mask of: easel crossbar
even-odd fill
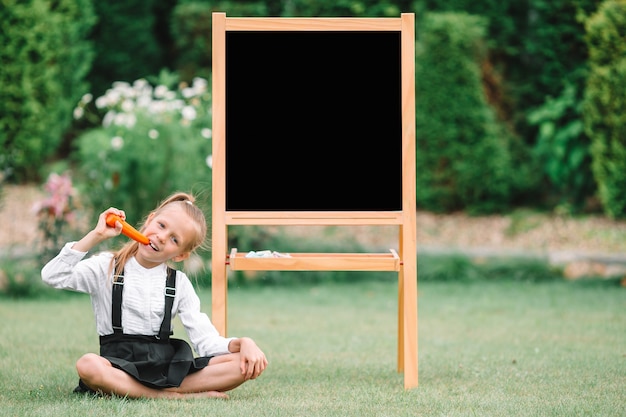
[[[237,249],[233,247],[227,261],[232,270],[278,270],[285,271],[289,270],[308,271],[399,271],[401,263],[400,258],[395,250],[390,249],[390,253],[291,253],[284,257],[249,258],[243,253],[237,253]]]

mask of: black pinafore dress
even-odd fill
[[[200,357],[194,358],[192,349],[186,341],[169,337],[171,333],[171,312],[176,290],[176,270],[168,267],[167,280],[165,290],[165,305],[164,316],[158,336],[128,335],[123,333],[121,317],[121,311],[123,288],[123,273],[114,281],[112,297],[112,321],[114,333],[100,337],[100,355],[110,361],[113,366],[126,372],[144,385],[154,388],[178,387],[186,376],[207,366],[211,357]]]

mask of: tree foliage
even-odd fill
[[[0,166],[8,177],[16,181],[25,180],[38,180],[40,175],[39,169],[48,156],[54,153],[72,119],[72,111],[75,104],[88,89],[84,78],[91,65],[93,54],[87,35],[95,20],[90,0],[31,0],[25,1],[3,0],[0,9],[0,86],[0,144],[3,149]]]
[[[486,20],[479,16],[474,16],[463,13],[431,13],[422,18],[418,36],[418,44],[416,62],[417,190],[418,205],[426,209],[438,211],[448,211],[466,209],[471,212],[490,212],[506,209],[512,201],[513,191],[520,182],[514,171],[515,159],[512,138],[497,118],[494,111],[487,102],[481,82],[481,63],[485,57],[485,46],[484,41]]]
[[[123,81],[130,82],[136,79],[152,75],[156,76],[162,68],[168,66],[169,30],[169,13],[175,2],[174,0],[128,0],[124,1],[99,1],[93,2],[98,18],[98,22],[89,37],[93,42],[96,54],[95,59],[87,78],[92,86],[92,93],[96,95],[103,94],[113,81]]]
[[[589,18],[586,25],[591,67],[586,89],[584,118],[586,130],[592,141],[591,150],[593,157],[593,172],[599,188],[599,193],[606,215],[615,218],[626,218],[626,114],[624,110],[626,106],[626,0],[606,0],[601,6],[598,11]]]
[[[103,94],[115,81],[151,80],[164,69],[179,74],[181,80],[189,82],[195,77],[211,78],[211,12],[222,11],[232,16],[321,17],[396,17],[405,12],[415,12],[420,41],[438,42],[451,50],[418,55],[418,138],[428,151],[417,157],[421,166],[432,170],[418,173],[422,188],[418,189],[419,203],[429,207],[435,200],[440,210],[468,209],[472,211],[498,210],[510,204],[564,206],[579,210],[598,193],[606,211],[618,217],[622,169],[618,161],[622,153],[616,131],[622,119],[616,97],[622,92],[619,20],[611,10],[623,1],[579,0],[332,0],[293,0],[282,2],[262,0],[133,0],[122,2],[93,2],[89,0],[0,0],[0,35],[2,64],[0,68],[0,173],[14,181],[40,180],[40,169],[56,153],[65,158],[87,125],[70,123],[73,108],[83,93]],[[481,17],[470,24],[447,27],[449,39],[443,39],[444,33],[426,35],[434,13]],[[440,98],[423,83],[427,80],[440,88]],[[454,144],[451,149],[439,146],[440,142]]]

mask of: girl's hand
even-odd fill
[[[233,351],[239,350],[240,354],[240,368],[241,372],[244,376],[245,380],[254,379],[256,378],[267,368],[268,362],[265,355],[252,339],[246,337],[234,339],[235,345]]]
[[[100,214],[95,228],[72,246],[72,249],[83,252],[87,252],[96,245],[106,240],[114,237],[120,235],[122,229],[122,225],[119,221],[115,223],[115,227],[111,227],[106,224],[106,217],[111,213],[118,215],[121,219],[125,219],[125,215],[124,211],[113,207],[111,207]]]
[[[110,207],[99,215],[98,222],[94,230],[93,231],[102,236],[106,239],[114,237],[120,235],[123,228],[121,222],[116,222],[114,227],[109,226],[106,221],[107,216],[110,214],[114,214],[118,216],[123,220],[125,220],[125,211],[117,209],[113,207]]]

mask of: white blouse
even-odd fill
[[[112,284],[113,280],[110,269],[112,253],[106,252],[85,258],[87,252],[82,252],[72,249],[74,241],[65,245],[57,256],[46,264],[42,270],[42,278],[45,283],[57,289],[67,289],[90,294],[98,334],[102,336],[113,333],[111,314],[112,304]],[[124,270],[124,286],[122,304],[122,326],[125,334],[142,335],[158,335],[164,314],[165,287],[167,275],[167,268],[165,264],[149,269],[142,267],[133,256],[126,264]],[[182,271],[177,271],[176,282],[176,293],[172,309],[172,319],[178,315],[197,354],[201,356],[209,356],[229,353],[228,344],[233,339],[221,336],[206,314],[201,311],[200,301],[188,277]]]

